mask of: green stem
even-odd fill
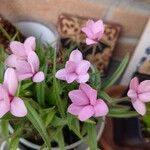
[[[97,45],[94,45],[93,47],[92,54],[90,58],[90,62],[92,62],[94,55],[96,51]]]

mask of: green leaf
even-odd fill
[[[2,26],[1,24],[0,26],[0,30],[5,37],[10,41],[11,41],[11,37],[10,36],[7,32]]]
[[[1,61],[0,64],[0,83],[4,82],[3,81],[4,73],[5,67],[4,69],[4,65]]]
[[[56,50],[54,50],[53,53],[54,53],[53,64],[53,90],[52,88],[53,101],[55,101],[58,108],[58,110],[60,113],[61,117],[63,117],[64,119],[65,115],[65,111],[63,106],[64,106],[61,98],[60,97],[60,88],[59,81],[58,83],[55,76],[56,72]]]
[[[102,91],[101,90],[98,94],[98,96],[102,97],[101,98],[105,100],[109,103],[113,103],[114,101],[112,100],[114,99],[110,97],[106,92]]]
[[[45,128],[49,127],[48,126],[52,121],[56,112],[55,107],[53,107],[51,108],[43,109],[40,111],[43,122],[44,122]]]
[[[49,150],[51,150],[50,140],[49,135],[48,135],[45,127],[41,117],[40,117],[34,108],[33,106],[32,108],[32,106],[28,100],[26,100],[25,103],[28,110],[28,112],[27,116],[26,116],[33,125],[35,128],[39,133],[43,139]]]
[[[16,117],[9,113],[7,113],[0,119],[7,121],[17,119]]]
[[[21,85],[21,91],[23,91],[30,87],[32,84],[33,86],[33,82],[31,81],[26,83],[25,83]]]
[[[36,91],[37,99],[38,103],[42,106],[44,106],[45,102],[45,94],[46,82],[45,81],[46,79],[40,83],[36,84]],[[47,61],[42,68],[43,71],[46,76],[47,72],[48,66]]]
[[[11,135],[11,139],[9,145],[9,150],[17,150],[19,144],[19,140],[22,134],[24,126],[24,121],[23,121],[19,123],[14,131],[15,132]]]
[[[118,104],[116,107],[116,105],[114,106],[109,108],[109,112],[112,113],[118,113],[119,114],[123,112],[128,112],[130,109],[130,107],[122,107],[120,106],[119,108]]]
[[[60,117],[55,116],[51,124],[51,126],[56,127],[65,126],[67,123],[67,119],[63,118],[58,118]]]
[[[8,120],[4,120],[2,118],[0,122],[1,126],[0,125],[1,129],[2,133],[1,133],[3,137],[6,137],[4,138],[8,137],[9,133],[8,128]]]
[[[127,54],[122,61],[116,70],[109,79],[104,82],[102,86],[102,89],[106,89],[114,84],[119,78],[123,72],[127,65],[129,61],[129,54]]]
[[[127,118],[136,117],[139,115],[134,111],[126,111],[122,112],[119,112],[121,113],[115,112],[109,112],[108,116],[110,117],[119,118]]]
[[[80,127],[79,120],[70,114],[68,112],[67,118],[69,129],[72,130],[81,140],[83,138],[80,132]]]
[[[101,86],[101,76],[100,72],[96,67],[92,67],[92,73],[90,75],[90,83],[92,87],[98,90],[100,90]]]
[[[92,124],[88,124],[86,125],[87,133],[87,142],[89,146],[89,149],[92,150],[97,150],[98,149],[97,145],[97,141],[96,138],[97,140],[96,130],[96,126]]]
[[[89,119],[85,121],[86,123],[95,124],[96,124],[96,122],[90,119]]]
[[[55,137],[55,139],[58,143],[59,147],[59,149],[64,150],[65,150],[64,139],[63,132],[61,131],[63,130],[59,131]]]

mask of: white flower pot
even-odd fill
[[[74,148],[77,150],[88,150],[88,146],[84,143],[83,144],[82,140],[80,140],[72,144],[65,147],[65,150],[75,149]],[[24,150],[28,150],[28,148],[30,148],[35,150],[39,150],[41,146],[39,145],[37,145],[23,138],[20,139],[20,143],[21,143],[27,147],[27,149]],[[97,125],[96,127],[97,137],[97,141],[99,140],[101,136],[104,129],[105,122],[105,118],[104,117],[102,122],[101,120]],[[7,144],[5,140],[1,145],[0,150],[7,150]],[[13,129],[9,124],[9,129],[10,133],[13,133]],[[61,150],[58,148],[52,148],[52,150]],[[18,148],[17,150],[23,150],[19,148]],[[46,148],[43,150],[47,150]]]
[[[22,22],[18,22],[14,24],[21,32],[24,36],[28,37],[31,36],[35,36],[37,38],[41,37],[40,38],[41,42],[44,44],[53,44],[51,45],[55,48],[57,48],[59,44],[59,37],[57,32],[54,26],[51,26],[53,25],[47,27],[39,23],[35,22],[32,22],[24,21]],[[77,150],[84,150],[88,149],[88,146],[81,141],[83,140],[80,140],[72,144],[65,147],[65,150],[69,150],[75,148]],[[36,150],[40,149],[41,146],[39,145],[37,145],[21,137],[20,142],[21,143],[27,147]],[[105,122],[105,118],[103,118],[103,122],[98,123],[96,127],[97,137],[97,139],[98,141],[101,136],[104,128]],[[1,150],[7,150],[7,142],[5,141],[1,144],[0,149]],[[10,133],[13,133],[13,129],[9,124],[9,129]],[[52,150],[61,150],[58,148],[52,148]],[[18,148],[17,150],[23,150],[19,148]]]
[[[50,24],[49,26],[46,26],[40,23],[36,22],[26,21],[21,21],[23,22],[18,22],[14,24],[22,34],[26,37],[33,36],[37,38],[38,40],[39,38],[41,42],[46,45],[47,43],[52,45],[52,47],[57,48],[59,45],[59,36],[57,31],[54,25]]]

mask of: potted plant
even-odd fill
[[[103,82],[101,81],[100,72],[88,61],[83,58],[82,53],[78,50],[67,50],[65,54],[60,56],[57,50],[49,45],[46,47],[39,42],[36,43],[35,37],[28,37],[23,43],[14,40],[13,36],[9,46],[11,53],[9,54],[5,53],[5,51],[1,49],[0,70],[1,71],[0,76],[0,110],[2,139],[7,143],[7,148],[14,150],[18,148],[19,140],[31,149],[33,144],[35,149],[61,149],[61,150],[77,148],[78,149],[85,149],[89,147],[90,150],[98,150],[97,137],[101,132],[100,128],[102,128],[104,119],[105,116],[114,117],[132,117],[138,114],[129,108],[131,107],[118,104],[122,101],[128,100],[127,98],[117,99],[113,99],[106,93],[106,89],[115,83],[123,72],[128,63],[129,55],[126,55],[116,70],[108,80]],[[82,30],[86,36],[86,42],[88,45],[95,44],[100,40],[103,34],[104,30],[103,22],[100,20],[96,22],[89,20],[86,25]],[[135,108],[138,112],[143,114],[143,108],[141,109],[132,101]],[[132,86],[127,96],[132,97]],[[131,86],[135,84],[135,79],[132,79]],[[84,148],[83,143],[87,143]],[[9,128],[11,133],[9,135]]]

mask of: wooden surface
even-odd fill
[[[121,147],[116,145],[113,140],[113,124],[111,119],[109,118],[107,118],[106,123],[106,124],[101,140],[100,138],[100,142],[99,142],[103,149],[104,150],[144,150],[144,149],[136,147]]]

